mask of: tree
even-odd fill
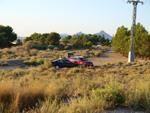
[[[13,32],[13,31],[12,27],[8,26],[5,27],[5,26],[0,25],[0,39],[1,37],[0,41],[1,40],[0,44],[1,42],[0,47],[0,48],[9,47],[13,46],[12,45],[12,42],[17,39],[17,34]]]
[[[8,43],[6,36],[5,38],[1,33],[0,35],[0,48],[2,48],[7,47],[5,46],[9,44]]]
[[[69,41],[65,38],[64,39],[63,37],[62,42],[65,46],[67,45]]]
[[[97,44],[99,41],[99,39],[97,35],[93,34],[90,38],[89,42],[90,41],[94,44],[92,45],[97,45]]]
[[[105,44],[105,36],[103,35],[99,37],[99,41],[102,46],[106,45]]]
[[[38,43],[40,45],[45,45],[45,41],[46,39],[43,35],[39,38]]]
[[[150,37],[148,33],[148,31],[146,31],[146,30],[139,22],[136,26],[136,30],[135,43],[135,52],[137,57],[137,55],[144,58],[145,57],[149,57],[150,55]],[[131,30],[129,30],[123,26],[118,28],[116,33],[112,40],[112,44],[113,50],[119,52],[123,54],[128,54],[129,50],[129,48],[131,33],[130,35]]]
[[[19,39],[17,39],[17,41],[16,45],[22,45],[22,41]]]
[[[149,56],[150,54],[150,39],[148,35],[148,33],[144,27],[139,23],[136,25],[136,35],[135,40],[136,38],[135,43],[135,53],[140,55],[141,56]]]
[[[70,38],[70,43],[72,43],[73,45],[73,43],[77,38],[78,40],[78,36],[77,35],[73,35],[71,39]]]
[[[88,47],[92,47],[93,43],[91,41],[87,41],[89,42],[85,45]]]
[[[64,38],[69,41],[70,41],[70,40],[72,37],[73,36],[69,35]]]
[[[81,45],[84,47],[86,47],[88,42],[89,42],[87,35],[83,36],[83,38],[81,40]],[[91,42],[91,41],[90,40],[90,42]]]
[[[81,47],[81,41],[79,39],[75,39],[77,40],[74,40],[73,44],[73,48],[74,47],[78,48]]]
[[[61,38],[59,34],[55,32],[53,32],[49,34],[45,42],[47,45],[59,45],[59,41]]]
[[[127,54],[129,49],[129,45],[128,47],[130,39],[130,31],[128,31],[128,29],[123,26],[122,26],[118,28],[116,33],[112,40],[112,44],[113,50],[119,52],[123,54]]]

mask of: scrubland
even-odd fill
[[[1,49],[0,50],[0,59],[28,59],[32,57],[32,56],[38,58],[51,58],[56,59],[60,57],[60,56],[62,57],[66,57],[68,52],[77,53],[81,53],[81,56],[92,57],[97,57],[103,53],[104,52],[110,50],[110,47],[103,47],[99,49],[98,48],[96,49],[94,48],[88,49],[68,50],[52,50],[50,49],[44,50],[30,49],[26,47],[22,46],[18,46],[16,47]]]
[[[35,66],[25,69],[18,68],[9,70],[0,70],[0,112],[5,113],[19,113],[23,112],[32,113],[85,113],[85,112],[90,113],[104,111],[109,109],[113,109],[118,107],[130,109],[135,110],[143,110],[150,113],[150,62],[139,62],[131,63],[123,62],[107,63],[104,65],[92,67],[80,68],[82,67],[70,68],[64,68],[57,70],[51,65],[51,61],[59,58],[60,57],[65,57],[67,54],[69,52],[86,57],[98,57],[105,51],[109,50],[109,47],[104,47],[99,50],[94,49],[74,50],[43,50],[29,49],[25,47],[13,47],[13,48],[0,49],[0,57],[1,61],[4,59],[24,59],[24,63],[29,65],[33,65]],[[7,62],[1,62],[0,66],[4,66],[9,65]]]
[[[77,113],[75,112],[83,113],[87,112],[88,113],[103,111],[108,109],[112,109],[118,107],[125,107],[129,109],[138,110],[142,110],[150,112],[150,62],[141,62],[129,63],[125,62],[107,63],[104,65],[95,67],[79,68],[64,68],[57,70],[51,66],[50,62],[43,62],[45,63],[35,68],[23,69],[18,68],[13,70],[0,70],[0,111],[4,113],[18,112],[39,113]]]

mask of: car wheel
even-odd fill
[[[60,67],[57,65],[54,67],[58,70]]]

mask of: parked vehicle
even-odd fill
[[[75,64],[70,61],[66,59],[61,59],[53,61],[52,60],[52,65],[55,66],[55,67],[58,71],[59,68],[68,67],[75,67],[79,65],[77,64]]]
[[[74,56],[76,57],[71,57],[67,60],[69,60],[73,63],[83,66],[93,66],[93,63],[85,58],[84,57],[80,57]]]
[[[66,56],[67,60],[69,57],[73,57],[74,55],[74,53],[68,53],[68,56]]]

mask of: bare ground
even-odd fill
[[[109,51],[108,51],[104,53],[98,57],[93,57],[95,58],[91,57],[93,58],[88,58],[88,60],[92,61],[95,67],[96,66],[103,65],[103,64],[112,62],[127,61],[127,58],[122,56],[121,56],[115,52],[111,50]],[[30,67],[24,64],[23,63],[24,60],[9,59],[7,60],[0,60],[0,62],[7,62],[8,64],[8,66],[0,66],[0,69],[11,69],[20,68],[25,69],[26,67]]]
[[[113,62],[117,62],[128,61],[128,59],[127,58],[122,56],[111,50],[109,51],[104,53],[98,57],[90,58],[87,59],[91,61],[92,61],[94,65],[95,66],[104,65],[102,64]]]
[[[27,67],[27,65],[23,64],[23,61],[25,61],[20,59],[20,60],[13,59],[10,59],[6,60],[0,60],[1,63],[6,62],[8,63],[8,66],[0,66],[0,69],[9,69],[22,68],[23,69]]]

